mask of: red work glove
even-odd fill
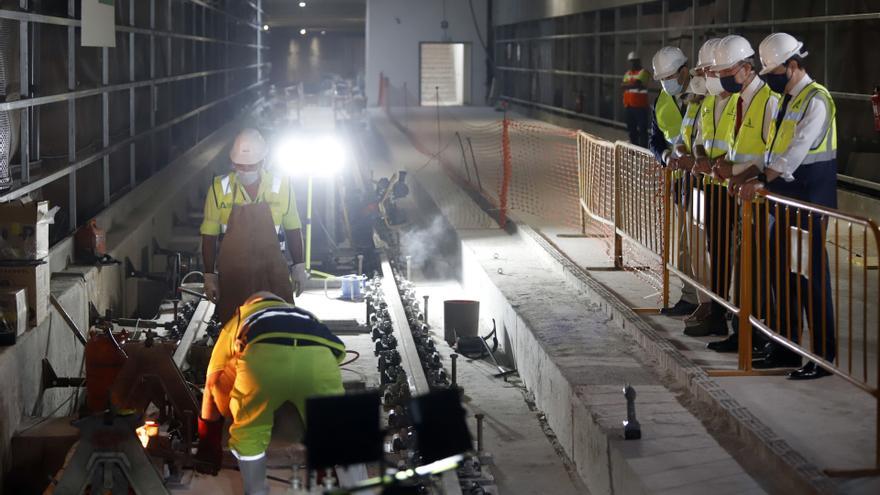
[[[216,476],[221,468],[223,455],[222,446],[222,430],[224,422],[222,416],[220,419],[213,421],[206,420],[200,417],[198,421],[198,426],[199,442],[197,451],[195,468],[198,472]]]

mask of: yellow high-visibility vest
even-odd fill
[[[674,98],[662,89],[655,105],[655,116],[657,124],[664,136],[667,142],[671,144],[681,131],[683,118],[680,107]]]
[[[733,140],[733,132],[735,124],[737,102],[740,95],[734,94],[729,97],[717,126],[715,120],[715,106],[718,100],[716,96],[710,94],[704,99],[700,114],[701,129],[705,151],[711,160],[723,156],[730,151]]]
[[[801,121],[808,107],[810,101],[815,97],[823,98],[826,105],[828,122],[824,139],[814,148],[810,150],[801,164],[808,164],[833,160],[836,156],[837,147],[836,124],[836,106],[831,95],[826,88],[817,82],[813,81],[802,89],[799,94],[792,99],[789,104],[778,129],[776,127],[776,119],[771,123],[770,132],[771,139],[767,149],[767,163],[770,163],[788,148],[795,135],[797,123]]]
[[[702,105],[702,101],[700,102],[692,102],[688,103],[684,117],[682,121],[681,134],[683,143],[687,152],[691,154],[697,119]]]
[[[764,139],[763,132],[766,106],[771,97],[779,97],[765,83],[756,93],[743,117],[739,131],[735,137],[733,145],[728,156],[730,161],[734,163],[761,162],[767,149],[767,143]],[[734,122],[735,120],[735,109],[734,111]]]

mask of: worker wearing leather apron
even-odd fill
[[[205,273],[205,295],[217,305],[216,314],[221,322],[226,322],[247,297],[264,289],[279,295],[289,302],[293,302],[293,294],[300,295],[308,278],[305,269],[300,221],[293,189],[288,178],[278,177],[264,170],[262,165],[267,154],[267,144],[256,129],[245,129],[235,139],[229,155],[234,169],[230,174],[215,178],[205,200],[204,219],[200,229]]]
[[[266,451],[271,439],[275,411],[287,401],[295,405],[305,424],[305,401],[312,396],[342,395],[344,391],[339,365],[346,353],[344,343],[313,315],[268,292],[260,292],[248,298],[236,311],[223,328],[214,347],[209,364],[199,424],[199,440],[196,469],[201,472],[216,475],[221,466],[224,417],[231,417],[233,421],[229,429],[229,449],[238,461],[246,495],[269,494],[266,482]],[[367,474],[361,473],[357,478],[364,479]]]

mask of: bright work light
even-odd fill
[[[322,135],[318,136],[303,134],[289,136],[278,143],[273,155],[274,166],[280,171],[287,175],[294,177],[313,177],[317,178],[334,176],[343,168],[348,158],[345,146],[335,135]]]

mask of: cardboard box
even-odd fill
[[[17,336],[22,334],[27,330],[28,320],[28,312],[26,296],[27,292],[25,288],[4,288],[0,290],[0,312],[8,324],[14,328]]]
[[[47,262],[39,265],[25,266],[6,266],[0,265],[0,288],[11,288],[22,287],[26,289],[29,325],[38,326],[48,316],[49,308],[50,278],[51,273]]]
[[[0,204],[0,260],[40,260],[46,258],[49,252],[49,225],[54,223],[54,214],[58,211],[57,207],[50,210],[47,201],[34,202],[27,200],[18,200],[7,203]]]

